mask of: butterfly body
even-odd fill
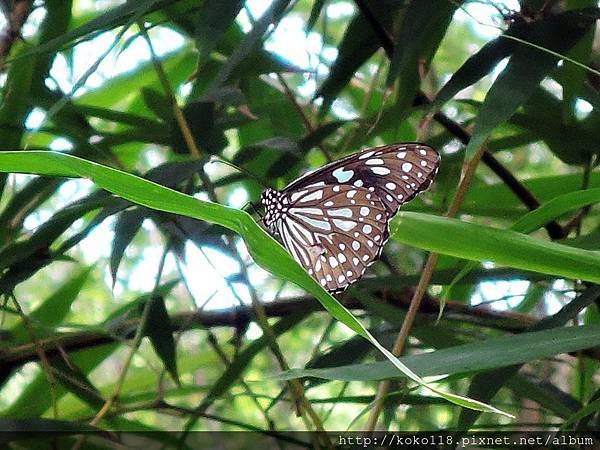
[[[369,266],[378,259],[389,236],[388,223],[401,205],[411,200],[420,192],[428,188],[436,174],[439,164],[439,154],[432,148],[422,144],[397,144],[367,149],[336,161],[299,178],[280,191],[268,189],[261,194],[261,202],[265,209],[264,223],[272,234],[279,234],[288,252],[325,288],[332,293],[340,292],[360,278]]]

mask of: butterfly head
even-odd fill
[[[262,192],[260,199],[260,204],[265,208],[265,214],[263,218],[264,224],[272,234],[276,231],[275,225],[278,219],[280,219],[283,209],[283,205],[282,200],[283,194],[280,192],[270,188],[268,188]]]

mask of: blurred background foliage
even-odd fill
[[[468,222],[486,226],[469,238],[486,249],[485,259],[460,246],[441,256],[404,353],[406,363],[421,375],[450,375],[439,383],[443,389],[481,399],[515,415],[514,419],[460,409],[396,376],[369,343],[332,318],[299,287],[269,275],[252,261],[240,237],[223,227],[138,206],[95,187],[87,180],[11,174],[0,176],[0,291],[2,298],[0,349],[0,410],[5,426],[36,428],[48,425],[68,431],[73,424],[89,423],[109,430],[283,430],[363,428],[379,379],[392,377],[379,426],[389,430],[599,428],[599,290],[591,278],[563,278],[599,255],[598,172],[600,62],[596,36],[597,2],[588,0],[457,1],[451,0],[131,0],[2,1],[5,18],[0,53],[3,63],[0,150],[57,150],[129,172],[199,198],[239,208],[257,199],[264,186],[281,188],[301,174],[366,146],[419,140],[436,147],[442,155],[441,170],[432,189],[402,209],[443,217],[456,191],[463,165],[483,144],[485,151],[459,212],[458,230]],[[383,344],[393,345],[427,255],[421,242],[433,236],[417,232],[390,240],[382,258],[341,300]],[[540,205],[545,214],[538,226],[513,230],[531,234],[537,253],[523,254],[511,245],[512,234],[487,234],[491,228],[505,230]],[[574,250],[553,269],[538,271],[551,240]],[[494,264],[496,253],[513,253],[521,262],[514,267]],[[441,297],[448,299],[441,319],[436,322]],[[461,278],[466,259],[479,259]],[[304,374],[293,386],[281,380]],[[437,236],[452,247],[454,235]],[[270,339],[259,319],[268,317]]]

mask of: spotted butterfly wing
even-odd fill
[[[299,178],[280,191],[268,189],[261,194],[261,202],[265,208],[264,223],[272,234],[279,234],[286,248],[292,255],[324,288],[333,293],[340,292],[359,279],[370,265],[378,259],[389,236],[388,223],[399,207],[429,187],[438,170],[440,157],[435,150],[423,144],[393,144],[364,150],[331,163]]]

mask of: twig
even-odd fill
[[[538,319],[529,315],[507,311],[498,311],[480,306],[472,307],[460,302],[447,301],[445,319],[475,324],[494,329],[516,333],[524,331],[536,323]],[[62,334],[45,339],[39,339],[38,344],[48,357],[58,354],[58,346],[69,352],[78,351],[113,342],[122,342],[127,339],[132,339],[139,324],[139,319],[132,319],[123,322],[110,333],[103,331],[82,331]],[[219,310],[186,312],[170,315],[174,333],[198,328],[225,327],[237,328],[255,320],[251,306],[237,306]],[[303,296],[290,299],[282,299],[275,302],[263,303],[266,315],[270,318],[282,318],[302,311],[311,312],[323,311],[322,307],[309,296]],[[39,360],[39,355],[33,342],[4,349],[0,353],[0,366],[4,369],[14,369],[28,362]],[[439,308],[438,303],[427,296],[419,313],[425,316],[435,317]],[[387,293],[389,303],[395,306],[408,307],[410,299]],[[351,310],[362,310],[363,306],[358,300],[348,299],[344,304]]]
[[[123,387],[127,373],[132,362],[133,358],[139,347],[144,336],[146,325],[148,321],[151,305],[154,300],[157,290],[160,285],[161,280],[166,258],[169,252],[170,247],[170,243],[165,246],[159,265],[152,294],[146,303],[132,343],[131,348],[122,368],[114,390],[112,394],[105,402],[101,408],[90,422],[90,426],[96,426],[105,416],[110,410],[117,400]],[[85,439],[85,435],[81,435],[72,448],[72,450],[79,450],[84,443]]]
[[[22,27],[26,21],[31,11],[33,3],[33,0],[15,0],[13,3],[11,14],[6,16],[7,22],[5,29],[2,32],[0,39],[0,70],[4,68],[4,63],[16,39],[20,37]]]
[[[297,102],[296,97],[284,78],[280,73],[276,73],[277,77],[284,90],[286,96],[290,101],[301,117],[307,131],[311,133],[315,131],[315,127],[311,122],[309,118],[305,113],[300,104]],[[328,161],[332,161],[333,160],[332,156],[325,146],[321,141],[317,146],[322,152]]]
[[[145,26],[142,22],[138,22],[141,33],[146,41],[151,55],[151,59],[164,92],[167,96],[172,107],[174,116],[181,131],[189,151],[194,159],[200,159],[202,154],[202,153],[197,145],[186,119],[180,107],[179,107],[168,79],[160,61],[154,50],[151,40],[146,30]]]
[[[519,199],[528,209],[533,210],[539,207],[540,203],[532,193],[503,166],[496,159],[487,149],[483,154],[481,159],[506,185]],[[367,6],[363,0],[355,0],[358,7],[361,12],[367,20],[375,33],[378,37],[389,59],[391,60],[395,50],[393,40],[387,32],[381,25]],[[439,111],[434,114],[434,120],[442,126],[462,143],[467,145],[471,137],[469,133],[459,124]],[[552,221],[544,226],[552,240],[562,239],[565,235],[564,231],[558,222]],[[418,92],[413,104],[416,106],[422,105],[427,107],[431,102],[423,92]]]
[[[430,282],[440,254],[430,252],[418,284],[411,300],[410,305],[399,333],[392,349],[392,353],[397,357],[401,355],[413,325],[422,301]],[[466,166],[455,196],[447,212],[447,217],[452,217],[456,215],[469,188],[484,150],[483,145],[474,157],[467,162]],[[391,384],[389,380],[384,380],[379,384],[375,403],[368,420],[367,430],[373,431],[384,404],[384,398],[388,391]]]
[[[56,393],[56,379],[53,372],[52,367],[48,359],[46,352],[40,342],[35,333],[28,317],[24,312],[15,296],[11,293],[10,296],[20,316],[29,337],[34,347],[46,375],[50,388],[51,393],[53,414],[55,418],[58,418],[57,400]],[[56,347],[60,350],[60,346]]]

